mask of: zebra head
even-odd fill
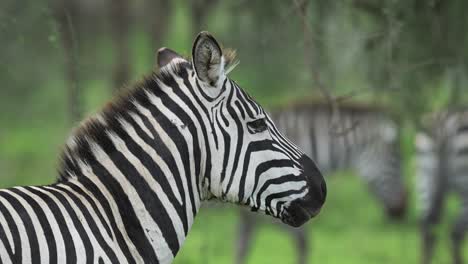
[[[320,211],[326,196],[326,185],[322,175],[315,163],[293,144],[280,134],[266,111],[233,81],[226,76],[234,66],[234,52],[223,50],[213,36],[206,32],[201,32],[194,42],[191,61],[183,58],[176,53],[166,48],[159,50],[157,60],[162,74],[176,68],[184,67],[187,81],[185,85],[189,86],[190,93],[195,97],[198,110],[206,118],[206,126],[201,125],[206,131],[205,147],[207,155],[205,173],[200,182],[201,188],[205,199],[212,198],[248,206],[254,211],[262,211],[292,226],[300,226]]]
[[[398,126],[389,118],[380,113],[377,115],[372,115],[365,119],[362,119],[362,124],[355,132],[365,136],[358,141],[364,142],[361,153],[357,159],[358,172],[368,184],[369,189],[383,206],[388,217],[393,220],[403,220],[406,215],[408,204],[408,197],[403,175],[401,160],[400,139],[398,135]]]

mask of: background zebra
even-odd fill
[[[184,240],[202,201],[213,198],[244,205],[273,216],[292,226],[299,226],[318,213],[325,200],[326,188],[322,175],[311,160],[279,133],[263,109],[226,75],[233,65],[233,52],[223,52],[214,37],[203,31],[196,39],[192,51],[192,63],[166,48],[159,51],[161,74],[153,74],[137,84],[129,92],[110,104],[96,116],[85,121],[72,133],[63,151],[59,181],[54,184],[36,187],[18,187],[0,190],[0,258],[2,263],[171,263]]]
[[[426,116],[423,122],[423,129],[416,136],[415,145],[417,153],[416,157],[417,165],[416,191],[421,214],[422,258],[422,263],[431,263],[436,238],[433,230],[435,225],[439,223],[447,195],[451,190],[459,196],[461,203],[460,212],[453,225],[451,234],[452,246],[452,252],[454,263],[462,263],[462,245],[468,226],[468,110],[444,112]]]
[[[390,218],[399,219],[405,215],[407,204],[407,196],[405,186],[401,174],[399,141],[397,124],[381,109],[370,106],[354,104],[347,104],[341,105],[337,116],[333,116],[333,112],[329,104],[322,102],[300,102],[277,110],[273,114],[273,118],[276,122],[279,129],[289,138],[296,142],[305,152],[316,160],[325,174],[344,169],[354,169],[359,177],[368,185],[371,192],[383,206],[385,211]],[[238,243],[237,244],[237,263],[245,263],[254,230],[257,217],[241,211]],[[289,228],[290,232],[294,237],[299,255],[299,263],[306,263],[308,242],[306,233],[302,228],[298,229]]]

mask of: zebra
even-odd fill
[[[328,103],[315,100],[306,100],[292,103],[276,110],[272,115],[279,129],[284,132],[287,137],[292,139],[310,156],[316,160],[322,170],[326,174],[342,169],[354,169],[368,186],[374,196],[382,203],[386,213],[391,219],[401,219],[405,214],[407,206],[407,193],[401,172],[398,129],[397,123],[384,109],[369,105],[350,103],[340,105],[338,112],[339,116],[335,116],[334,112]],[[241,210],[236,249],[236,264],[245,263],[251,243],[258,217],[248,214],[245,210]],[[288,232],[294,237],[296,248],[298,252],[298,263],[306,263],[308,243],[306,231],[302,228],[296,229],[288,228]]]
[[[72,132],[63,149],[57,182],[49,185],[17,187],[0,189],[0,261],[4,263],[171,263],[182,245],[203,200],[213,199],[242,205],[274,217],[291,226],[299,226],[318,214],[326,199],[326,183],[315,163],[293,144],[280,134],[271,119],[260,105],[227,76],[235,64],[234,52],[222,49],[213,36],[207,32],[200,32],[194,41],[191,59],[186,59],[166,48],[158,50],[160,72],[154,72],[129,88],[127,92],[112,101],[100,112],[84,121]]]
[[[445,199],[449,192],[454,192],[459,196],[461,203],[460,212],[452,227],[451,234],[453,264],[463,263],[462,252],[462,245],[468,226],[468,122],[468,109],[458,109],[434,113],[423,117],[422,126],[415,138],[416,162],[416,192],[418,200],[417,204],[419,208],[422,245],[421,263],[427,264],[431,262],[436,239],[433,228],[439,223],[444,209]]]

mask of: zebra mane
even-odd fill
[[[236,51],[232,49],[226,48],[227,49],[223,49],[223,55],[225,62],[224,69],[225,67],[225,74],[227,75],[239,64],[239,60],[236,57]]]
[[[95,114],[85,119],[74,128],[70,134],[59,156],[58,179],[60,181],[73,177],[80,171],[78,162],[86,162],[93,158],[88,141],[99,142],[104,145],[102,149],[106,149],[107,135],[109,131],[117,131],[121,126],[119,118],[123,117],[127,117],[129,112],[136,112],[137,110],[134,104],[135,100],[143,104],[149,103],[147,96],[148,91],[153,92],[156,96],[161,88],[159,83],[170,83],[172,80],[172,72],[176,75],[186,74],[186,69],[192,67],[190,63],[181,60],[180,62],[174,63],[169,67],[163,71],[158,72],[154,71],[140,80],[128,85],[110,101],[99,111]]]
[[[148,102],[146,92],[151,90],[155,95],[160,88],[159,83],[170,83],[172,80],[172,74],[178,75],[183,74],[186,69],[192,67],[190,60],[181,59],[174,63],[171,63],[161,71],[155,71],[132,84],[128,85],[108,103],[96,114],[83,120],[78,126],[73,129],[67,140],[60,154],[58,170],[59,174],[58,180],[61,181],[75,176],[80,171],[78,162],[85,162],[93,159],[91,150],[88,142],[90,141],[103,143],[109,141],[106,139],[108,131],[114,131],[120,128],[119,118],[127,116],[129,112],[137,112],[134,101],[143,102]],[[231,49],[223,49],[223,54],[225,62],[225,71],[226,75],[238,65],[236,58],[236,52]]]

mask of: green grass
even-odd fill
[[[417,220],[413,209],[406,220],[401,223],[391,223],[384,217],[380,207],[374,200],[358,178],[347,175],[340,175],[328,179],[329,194],[326,205],[320,215],[307,224],[307,231],[310,242],[308,250],[310,263],[351,264],[356,263],[418,263],[420,252],[420,245]],[[228,206],[216,208],[203,208],[197,217],[184,245],[174,262],[178,264],[193,263],[233,263],[234,250],[237,221],[237,211],[235,207]],[[293,238],[283,229],[267,221],[261,221],[247,263],[295,263],[296,258]],[[440,238],[437,247],[434,263],[450,263],[448,230],[457,203],[451,199],[449,209],[449,213],[438,230]]]

